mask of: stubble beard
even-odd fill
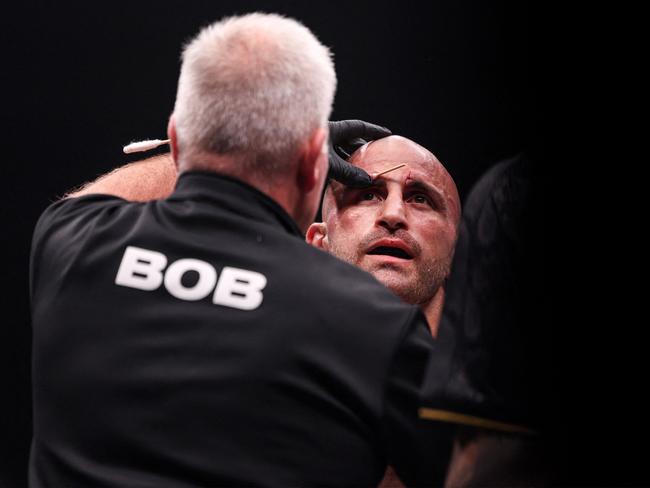
[[[419,305],[424,304],[430,301],[444,283],[449,271],[449,265],[441,260],[437,259],[422,265],[417,266],[415,272],[403,270],[389,264],[383,265],[366,270],[405,302],[410,304]]]
[[[388,263],[369,263],[364,259],[366,255],[365,251],[372,242],[385,237],[396,237],[402,239],[416,252],[416,256],[420,255],[421,247],[409,234],[398,234],[376,233],[366,236],[356,247],[341,245],[337,242],[330,242],[329,252],[337,257],[370,273],[380,282],[407,303],[419,305],[430,301],[443,284],[450,271],[450,258],[439,258],[431,259],[425,263],[419,263],[415,260],[411,264],[410,269],[405,269],[400,265]]]

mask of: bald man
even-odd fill
[[[322,205],[322,222],[311,224],[305,237],[309,243],[367,271],[407,303],[419,305],[427,319],[432,335],[436,335],[445,297],[444,284],[449,274],[458,232],[461,209],[457,188],[452,178],[441,163],[430,151],[413,141],[402,136],[391,136],[368,143],[353,153],[350,162],[368,172],[374,181],[370,186],[358,190],[333,181],[327,186]],[[431,468],[443,477],[448,453],[433,443],[436,453],[431,455]],[[390,488],[403,486],[392,469],[388,469],[379,488]],[[404,166],[383,174],[386,170],[400,165]]]
[[[367,271],[406,302],[419,305],[427,318],[432,334],[435,335],[444,300],[444,283],[449,274],[460,217],[460,201],[455,183],[441,163],[430,151],[411,140],[400,136],[390,136],[364,145],[352,155],[350,162],[363,169],[374,178],[371,186],[359,189],[347,187],[332,181],[325,192],[322,208],[323,222],[315,223],[308,228],[306,238],[309,243]],[[398,165],[404,166],[384,174],[379,173]]]

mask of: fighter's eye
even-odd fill
[[[424,194],[420,193],[416,194],[414,194],[410,196],[409,200],[412,202],[417,204],[432,205],[430,200],[428,196]]]
[[[366,201],[370,201],[376,198],[376,194],[374,192],[368,191],[366,191],[360,194],[360,200]]]

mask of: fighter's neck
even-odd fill
[[[443,287],[440,287],[429,301],[421,304],[420,306],[428,322],[432,335],[435,337],[437,333],[439,323],[441,318],[445,297],[445,291]]]

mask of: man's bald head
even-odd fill
[[[433,179],[438,183],[443,195],[447,199],[457,226],[460,219],[460,200],[455,183],[446,169],[433,153],[424,147],[409,139],[398,135],[391,136],[372,141],[362,146],[351,155],[349,162],[366,170],[371,176],[391,167],[404,163],[418,163],[430,169]],[[345,188],[342,184],[332,180],[327,187],[323,203],[322,214],[325,221],[325,216],[332,208],[334,202],[332,194]],[[385,162],[385,168],[377,170],[369,169]]]
[[[429,150],[402,136],[389,136],[364,145],[352,155],[349,161],[367,171],[373,178],[373,185],[363,189],[350,189],[335,181],[330,183],[323,200],[323,223],[313,225],[308,232],[307,238],[309,242],[369,272],[409,303],[425,303],[433,297],[449,273],[460,215],[460,203],[458,193],[452,178],[440,162]],[[405,166],[374,178],[378,173],[400,164]]]

